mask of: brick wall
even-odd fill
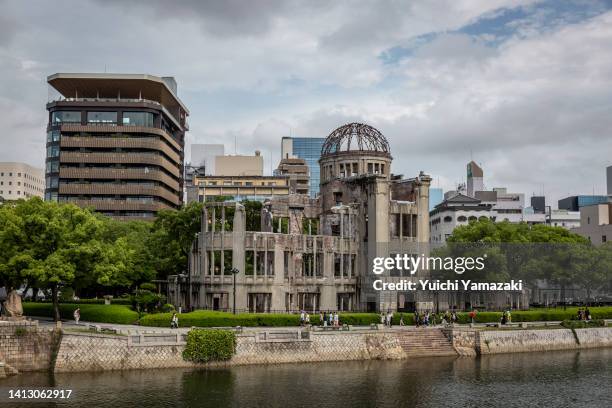
[[[20,371],[40,371],[49,370],[51,363],[54,348],[59,338],[59,334],[51,330],[39,329],[37,321],[27,321],[0,321],[0,360]]]

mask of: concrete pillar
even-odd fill
[[[236,277],[236,308],[239,310],[245,310],[247,307],[247,291],[244,284],[245,280],[245,255],[246,233],[246,216],[244,206],[238,203],[236,203],[235,211],[233,221],[232,246],[233,251],[232,262],[232,267],[237,269],[239,272]],[[229,302],[230,308],[233,304],[233,287],[229,294]]]

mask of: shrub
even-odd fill
[[[146,289],[137,289],[135,294],[132,298],[132,304],[133,308],[139,311],[150,312],[154,312],[159,310],[166,300],[166,295],[158,294]]]
[[[122,305],[110,305],[65,303],[59,305],[61,318],[66,319],[73,319],[73,312],[79,306],[81,314],[81,320],[85,321],[106,323],[127,324],[134,324],[138,319],[138,313],[132,310],[128,306]],[[41,303],[23,302],[24,314],[28,316],[49,317],[53,317],[53,305],[50,303]]]
[[[141,284],[140,285],[140,289],[147,290],[153,292],[157,290],[157,288],[155,284],[151,283],[143,283]]]
[[[235,352],[236,346],[236,336],[234,331],[213,329],[195,329],[188,332],[187,339],[187,343],[183,353],[183,358],[186,360],[201,363],[212,361],[222,361],[231,359]]]
[[[160,310],[163,313],[171,313],[175,311],[175,307],[171,304],[166,304],[162,306]]]
[[[565,320],[560,324],[564,327],[570,329],[586,328],[593,327],[604,327],[606,324],[604,320],[578,321],[580,320]]]

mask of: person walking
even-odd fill
[[[329,326],[333,326],[334,324],[334,317],[333,312],[330,311],[329,314]]]
[[[403,318],[403,313],[400,313],[400,319],[399,324],[400,326],[404,326],[405,324]]]
[[[78,306],[77,308],[73,313],[73,315],[76,325],[79,325],[80,315],[80,309]]]
[[[305,315],[305,319],[304,321],[305,325],[309,325],[310,323],[310,316],[307,312]]]
[[[319,325],[322,326],[324,325],[325,318],[324,315],[322,311],[320,311],[319,316]]]
[[[173,315],[171,321],[171,329],[177,329],[178,327],[178,317],[176,313],[173,313]]]
[[[335,312],[334,315],[334,324],[337,328],[339,325],[339,316],[337,312]]]
[[[305,318],[305,314],[304,310],[301,310],[300,317],[300,326],[304,326]]]

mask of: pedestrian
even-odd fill
[[[399,321],[400,326],[404,326],[405,324],[403,318],[403,313],[400,313],[400,323]]]
[[[335,326],[339,326],[339,316],[337,312],[335,312],[334,317],[334,324]]]
[[[80,309],[78,306],[77,308],[74,312],[73,315],[76,325],[79,325],[80,315]]]
[[[171,321],[171,328],[173,329],[177,329],[178,327],[178,317],[176,313],[173,313],[173,315]]]
[[[305,314],[303,310],[301,310],[300,317],[300,326],[303,326],[305,321]]]
[[[330,311],[329,314],[329,326],[333,326],[334,324],[334,319],[333,312]]]
[[[387,324],[389,328],[392,327],[392,323],[393,313],[391,312],[390,311],[387,315]]]
[[[475,310],[471,310],[469,314],[470,319],[472,324],[476,322],[475,321],[476,314]]]
[[[305,315],[305,322],[304,320],[305,325],[309,325],[310,323],[310,316],[307,312]]]
[[[590,311],[587,306],[584,312],[584,313],[586,320],[590,321],[591,320],[591,316]]]
[[[418,327],[419,327],[419,314],[416,310],[414,313],[414,318],[415,326]]]
[[[384,325],[386,324],[385,319],[385,317],[384,312],[381,312],[380,315],[380,324]]]
[[[323,317],[323,326],[326,327],[328,326],[328,319],[327,312],[324,312]]]
[[[324,312],[320,311],[319,318],[319,325],[322,326],[324,325],[325,318],[323,313]]]

